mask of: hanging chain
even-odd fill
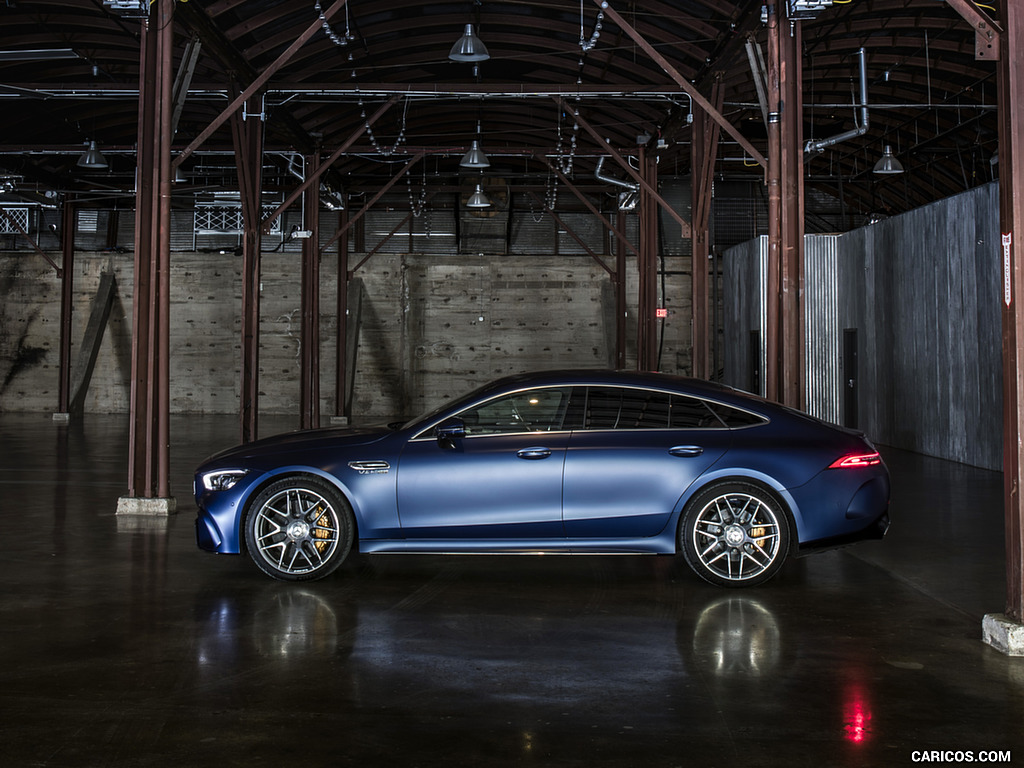
[[[348,3],[345,4],[345,32],[343,36],[338,34],[331,28],[322,9],[320,0],[315,0],[315,8],[320,18],[322,27],[328,37],[338,46],[347,46],[349,42],[353,41],[356,37],[350,32]]]
[[[427,194],[426,175],[424,167],[420,191],[418,200],[414,199],[411,181],[411,174],[406,173],[405,177],[409,199],[410,208],[414,217],[419,218],[422,214],[425,207]]]
[[[409,98],[406,97],[399,134],[394,143],[390,148],[380,146],[367,119],[366,110],[362,98],[359,99],[358,104],[361,111],[360,115],[364,122],[365,129],[368,135],[370,142],[377,152],[387,157],[395,154],[398,148],[406,140],[406,121],[409,102]]]
[[[564,141],[562,121],[563,111],[559,109],[559,116],[557,130],[557,140],[555,150],[555,158],[559,168],[568,177],[572,172],[577,146],[579,126],[579,97],[576,97],[576,104],[574,108],[574,122],[569,142],[569,152],[565,155],[564,146]]]
[[[543,218],[546,212],[550,210],[553,211],[557,203],[558,191],[558,180],[554,172],[549,169],[546,184],[543,206],[539,212],[535,212],[533,205],[533,197],[530,198],[531,204],[531,218],[535,223],[539,223]]]
[[[604,11],[599,9],[593,31],[588,41],[585,37],[584,22],[584,13],[583,0],[580,1],[580,32],[579,45],[584,53],[588,52],[595,47],[600,36],[603,25],[604,15]]]

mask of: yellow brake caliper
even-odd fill
[[[320,553],[325,552],[329,545],[329,539],[331,535],[330,529],[330,520],[325,510],[317,519],[312,532],[313,537],[319,540],[314,542],[314,545]]]

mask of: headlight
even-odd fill
[[[206,473],[202,477],[203,486],[208,490],[213,491],[221,491],[231,489],[249,470],[220,470]]]

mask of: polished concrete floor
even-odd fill
[[[888,539],[792,562],[764,588],[731,592],[704,585],[677,559],[652,557],[497,557],[357,556],[326,581],[300,587],[270,581],[242,558],[203,554],[194,547],[189,473],[198,459],[235,441],[233,418],[182,417],[172,420],[172,481],[181,512],[168,520],[115,517],[116,501],[125,490],[126,420],[92,415],[69,426],[56,426],[46,414],[0,414],[0,498],[7,525],[0,536],[0,766],[107,766],[612,766],[793,767],[913,765],[963,752],[1024,764],[1024,658],[1008,658],[980,642],[982,615],[1005,608],[1001,475],[900,452],[885,452],[894,480],[893,525]],[[288,427],[263,421],[264,434]]]

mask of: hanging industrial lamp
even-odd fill
[[[486,46],[475,33],[472,23],[466,23],[464,33],[454,45],[449,54],[449,59],[460,62],[478,62],[488,60],[490,56]]]
[[[904,168],[898,159],[894,156],[891,145],[885,145],[882,157],[876,163],[873,168],[873,173],[881,175],[892,175],[904,173]]]
[[[477,183],[474,193],[468,198],[466,205],[467,208],[473,208],[477,209],[490,207],[491,203],[489,199],[483,191],[480,183]]]
[[[459,165],[463,168],[480,169],[486,168],[490,166],[489,160],[479,145],[479,141],[474,139],[469,150],[465,154],[460,161]]]
[[[95,140],[90,140],[87,149],[80,157],[77,162],[77,166],[86,169],[104,169],[108,167],[108,162],[99,150]]]
[[[478,119],[476,138],[471,143],[471,147],[464,155],[460,161],[459,165],[463,168],[476,169],[482,169],[490,166],[490,162],[486,155],[480,147],[481,124]]]

